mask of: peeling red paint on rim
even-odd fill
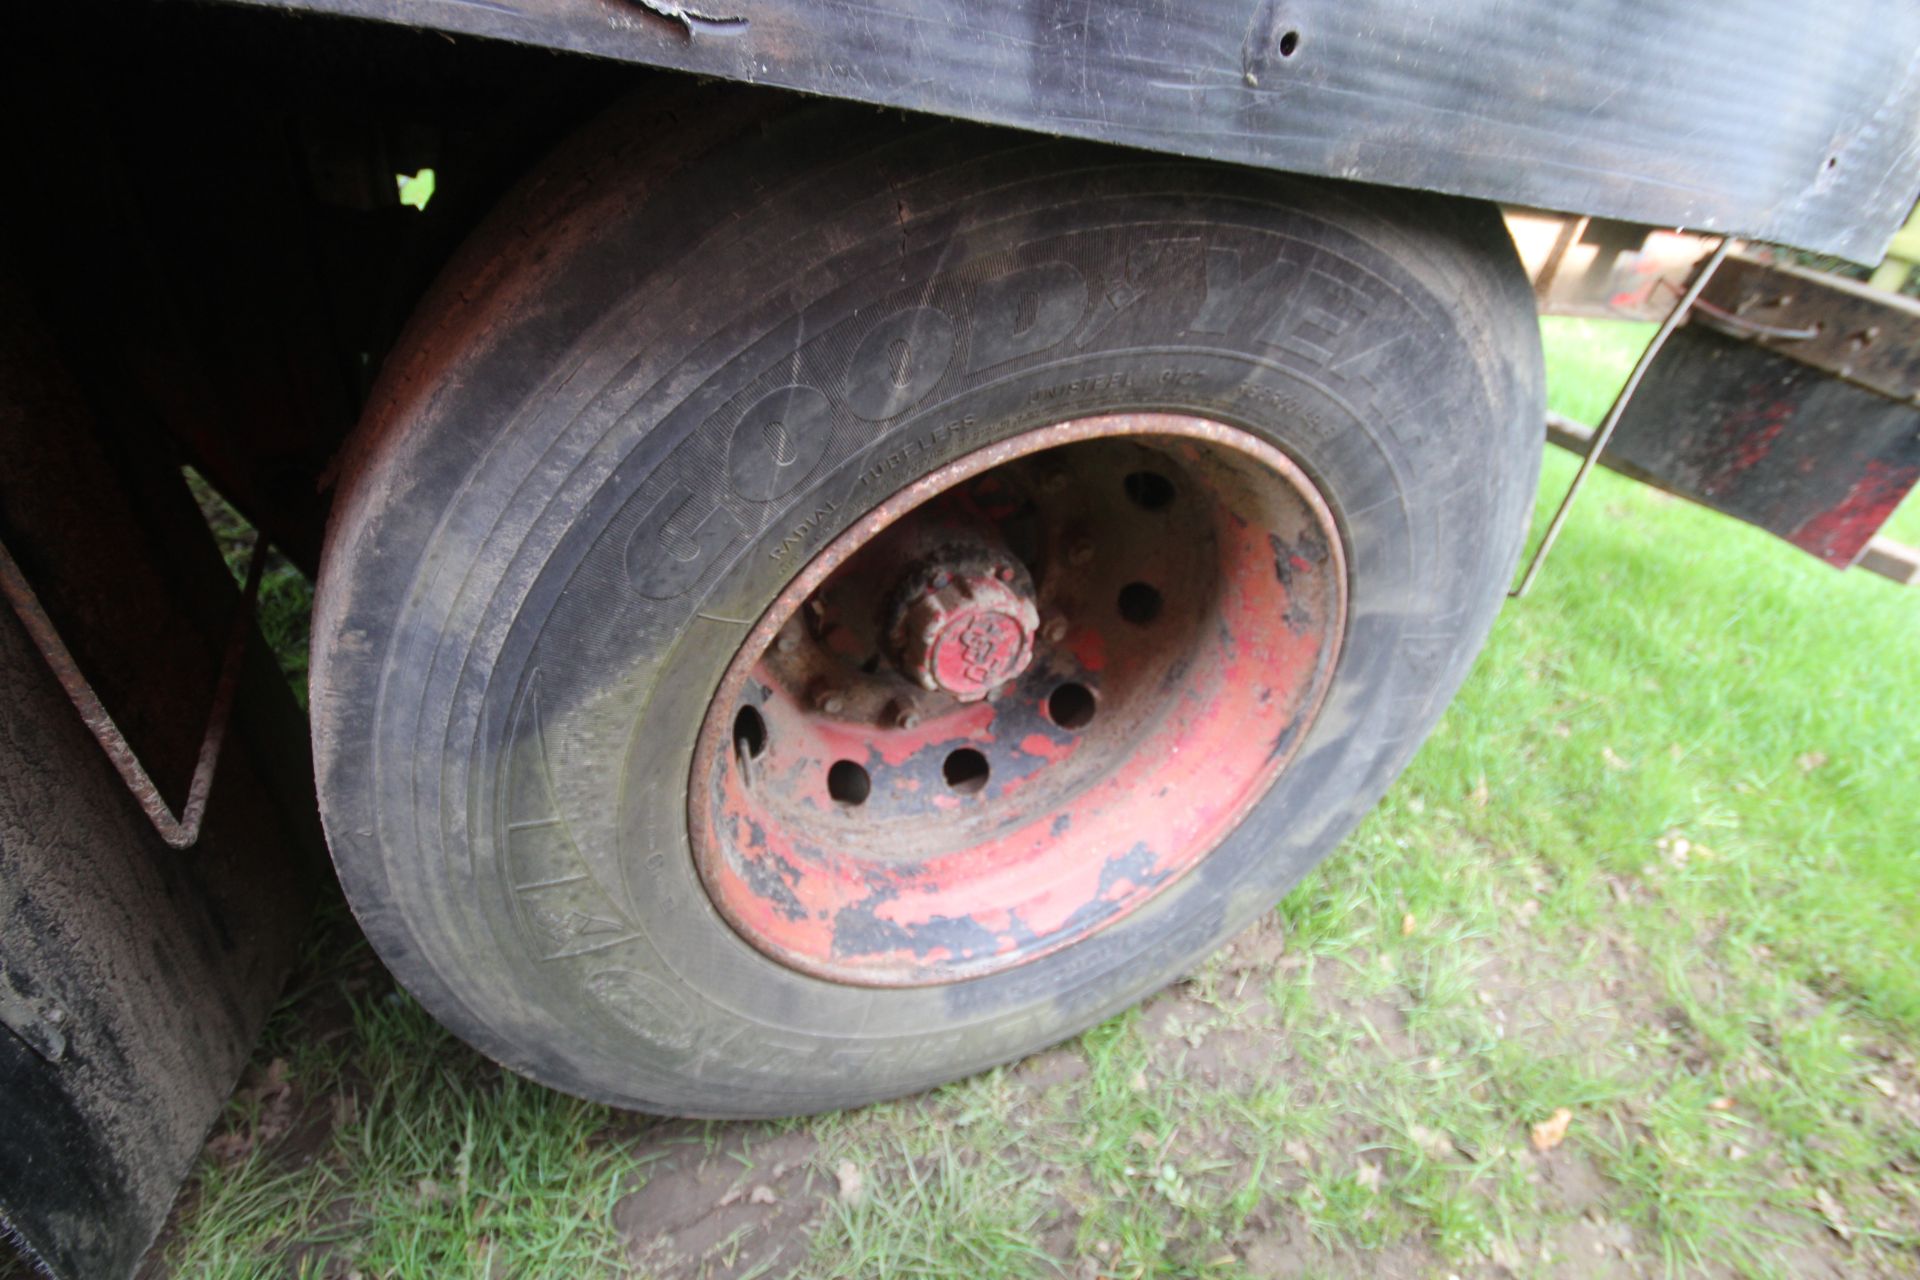
[[[1345,630],[1346,566],[1335,520],[1311,482],[1285,455],[1229,425],[1184,415],[1134,414],[1080,419],[1026,433],[953,462],[881,503],[811,561],[758,621],[718,686],[696,749],[688,815],[696,862],[709,897],[739,935],[772,958],[812,975],[858,985],[921,986],[979,976],[1045,956],[1125,917],[1198,865],[1244,817],[1290,761],[1325,696]],[[983,701],[965,702],[921,690],[875,655],[870,622],[890,574],[920,572],[958,539],[970,554],[1013,555],[1032,579],[1040,625],[1030,665]],[[984,487],[994,501],[969,502]]]

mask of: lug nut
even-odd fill
[[[1083,537],[1075,540],[1071,543],[1067,551],[1067,560],[1070,565],[1082,566],[1090,562],[1093,557],[1094,549],[1091,540]]]
[[[1055,617],[1046,623],[1043,636],[1049,643],[1058,643],[1065,639],[1069,626],[1063,617]]]

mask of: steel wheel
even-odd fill
[[[1007,969],[1059,949],[1131,912],[1195,865],[1236,825],[1290,759],[1320,703],[1338,656],[1345,605],[1344,555],[1330,509],[1301,470],[1274,448],[1226,424],[1188,416],[1144,414],[1089,417],[1031,431],[942,467],[881,504],[817,556],[777,599],[734,658],[707,714],[695,760],[690,822],[702,880],[715,905],[753,946],[818,977],[872,985],[930,985]]]

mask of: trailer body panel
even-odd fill
[[[1871,263],[1878,260],[1920,193],[1920,8],[1890,0],[1835,6],[1764,0],[1725,6],[1631,0],[1250,0],[1197,4],[1166,0],[714,0],[695,6],[672,0],[238,0],[263,7],[336,14],[505,40],[935,114],[1265,167],[1769,240]]]

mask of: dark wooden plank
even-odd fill
[[[904,108],[1276,168],[1461,194],[1652,224],[1732,232],[1875,262],[1920,193],[1920,7],[1902,0],[1857,0],[1835,5],[1773,0],[1707,6],[1679,0],[841,0],[237,0],[262,6],[337,13],[528,43]]]
[[[1870,543],[1857,565],[1901,584],[1920,586],[1920,550],[1876,536]]]

